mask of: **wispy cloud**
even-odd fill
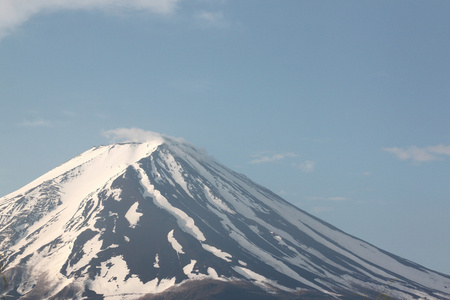
[[[47,127],[51,126],[51,122],[45,119],[40,117],[36,117],[36,118],[22,120],[18,125],[20,127]]]
[[[148,131],[138,128],[118,128],[118,129],[103,131],[102,134],[112,142],[145,142],[153,140],[159,140],[164,139],[162,135],[156,132]]]
[[[450,156],[450,145],[446,145],[440,144],[441,145],[431,146],[427,147],[427,150],[432,153],[439,155],[445,155]]]
[[[406,148],[400,148],[396,147],[388,148],[384,148],[381,150],[394,154],[399,160],[410,160],[416,163],[431,161],[441,159],[445,156],[450,156],[450,145],[445,145],[441,144],[434,146],[429,146],[421,148],[414,146],[410,146]]]
[[[0,0],[0,39],[9,34],[33,16],[43,12],[51,12],[67,10],[78,10],[127,11],[132,11],[137,10],[166,15],[173,13],[176,9],[179,0],[93,0],[31,0]]]
[[[256,157],[248,163],[254,164],[258,164],[269,163],[282,160],[286,158],[292,157],[296,157],[297,156],[296,154],[291,152],[286,152],[288,153],[278,153],[270,155],[257,154],[253,156]]]
[[[285,152],[270,154],[266,154],[264,152],[253,155],[254,159],[248,162],[251,164],[263,164],[272,163],[290,158],[298,157],[298,155],[292,152]],[[306,160],[300,163],[292,163],[291,166],[295,168],[300,170],[305,173],[311,173],[315,171],[316,161]]]
[[[202,12],[197,13],[196,16],[197,19],[203,22],[204,25],[215,27],[220,27],[224,28],[229,26],[229,24],[226,20],[222,12],[200,11]]]
[[[314,161],[307,160],[299,164],[294,164],[295,167],[306,173],[309,173],[314,172],[315,168],[315,166],[316,162]]]

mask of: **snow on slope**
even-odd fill
[[[17,253],[14,260],[8,263],[15,266],[24,258],[34,254],[53,241],[62,238],[61,249],[54,251],[47,256],[36,257],[29,263],[34,265],[33,272],[38,274],[44,270],[51,269],[53,273],[47,275],[56,282],[61,279],[59,270],[70,254],[72,243],[79,233],[76,228],[84,219],[80,209],[89,199],[95,203],[93,207],[99,206],[98,199],[95,193],[118,175],[124,172],[127,167],[138,160],[151,154],[164,140],[160,139],[152,142],[139,144],[124,144],[96,147],[89,150],[45,174],[19,190],[0,199],[0,208],[2,212],[0,223],[3,231],[8,226],[22,229],[22,237],[15,241],[1,240],[0,245],[7,249],[5,253]],[[57,187],[59,191],[52,196],[60,203],[52,213],[47,212],[43,213],[43,217],[34,223],[25,222],[19,226],[10,226],[17,218],[18,212],[15,206],[10,205],[16,199],[26,203],[20,212],[33,214],[35,208],[39,206],[41,201],[48,194],[35,195],[36,188],[49,182]],[[29,287],[24,287],[22,292],[26,292]],[[99,244],[93,247],[100,248]]]
[[[344,280],[315,264],[311,264],[310,255],[316,256],[328,264],[345,272],[352,273],[352,270],[344,266],[336,264],[333,260],[317,251],[308,247],[305,249],[302,244],[288,233],[266,222],[260,215],[270,211],[274,211],[288,222],[311,237],[317,242],[323,245],[355,263],[352,268],[372,278],[381,285],[386,284],[386,279],[397,275],[402,280],[418,282],[433,289],[449,292],[448,287],[449,279],[444,279],[435,273],[425,272],[423,268],[412,263],[406,264],[365,242],[354,238],[313,217],[300,211],[285,201],[279,201],[258,186],[242,176],[232,172],[208,159],[206,161],[195,152],[183,145],[182,147],[171,147],[172,152],[183,158],[191,167],[197,171],[202,183],[207,182],[219,191],[222,200],[215,197],[208,186],[203,184],[204,192],[216,208],[211,207],[220,218],[224,228],[230,229],[230,236],[234,239],[245,249],[251,252],[255,256],[269,264],[279,271],[305,284],[318,290],[324,290],[315,284],[301,277],[281,261],[287,261],[296,265],[301,264],[310,271],[319,274],[326,274],[329,281],[335,281],[352,288],[353,284],[366,285],[365,282],[348,278]],[[249,240],[244,233],[235,227],[228,217],[236,212],[235,211],[274,233],[274,238],[279,242],[284,239],[297,248],[304,250],[302,254],[291,246],[287,247],[296,254],[287,256],[282,260],[261,249]],[[178,166],[174,167],[174,159],[165,154],[171,162],[172,172],[177,171],[176,178],[184,178],[180,175],[184,170]],[[397,288],[413,293],[413,289],[402,286]],[[259,281],[259,277],[255,275],[254,280]],[[252,201],[256,198],[262,202]],[[326,282],[321,281],[325,285],[330,285]],[[186,189],[186,182],[182,187]],[[211,175],[213,169],[215,176]],[[305,256],[304,252],[310,253]],[[242,267],[238,270],[242,272]]]
[[[156,190],[152,184],[150,183],[147,175],[144,170],[143,171],[137,163],[133,166],[138,172],[141,177],[140,181],[143,187],[145,188],[144,195],[155,199],[155,204],[156,204],[163,209],[169,211],[172,215],[176,217],[178,224],[183,230],[192,235],[200,241],[205,241],[205,238],[203,234],[200,230],[195,224],[194,220],[190,217],[183,211],[171,205],[169,201],[162,195],[160,191]]]

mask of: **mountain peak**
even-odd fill
[[[432,300],[449,298],[450,277],[430,270],[384,251],[349,235],[293,206],[267,189],[234,172],[210,158],[205,152],[182,140],[152,133],[150,137],[141,132],[117,131],[116,136],[133,134],[140,139],[92,148],[47,173],[18,191],[0,199],[0,249],[5,255],[10,283],[7,294],[19,298],[46,298],[59,299],[70,298],[74,299],[116,297],[130,299],[172,291],[201,280],[220,282],[220,286],[245,282],[246,290],[249,284],[288,297],[302,293],[318,293],[324,298],[331,297],[344,299],[351,298],[353,293],[375,296],[389,284],[389,295],[397,299],[412,299],[425,296]]]

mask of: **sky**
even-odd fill
[[[388,251],[442,273],[450,274],[450,49],[450,1],[346,1],[252,0],[240,1],[218,0],[1,0],[0,6],[0,196],[6,195],[91,147],[111,143],[115,137],[136,139],[150,131],[182,138],[204,149],[221,163],[265,186],[300,208],[351,234]]]

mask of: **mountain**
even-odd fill
[[[349,235],[292,205],[267,189],[218,163],[203,151],[182,140],[157,135],[146,143],[123,143],[93,148],[52,170],[19,190],[0,199],[0,251],[4,256],[5,274],[8,284],[2,295],[16,299],[359,299],[385,296],[394,299],[450,299],[450,276],[439,273],[389,253]]]

